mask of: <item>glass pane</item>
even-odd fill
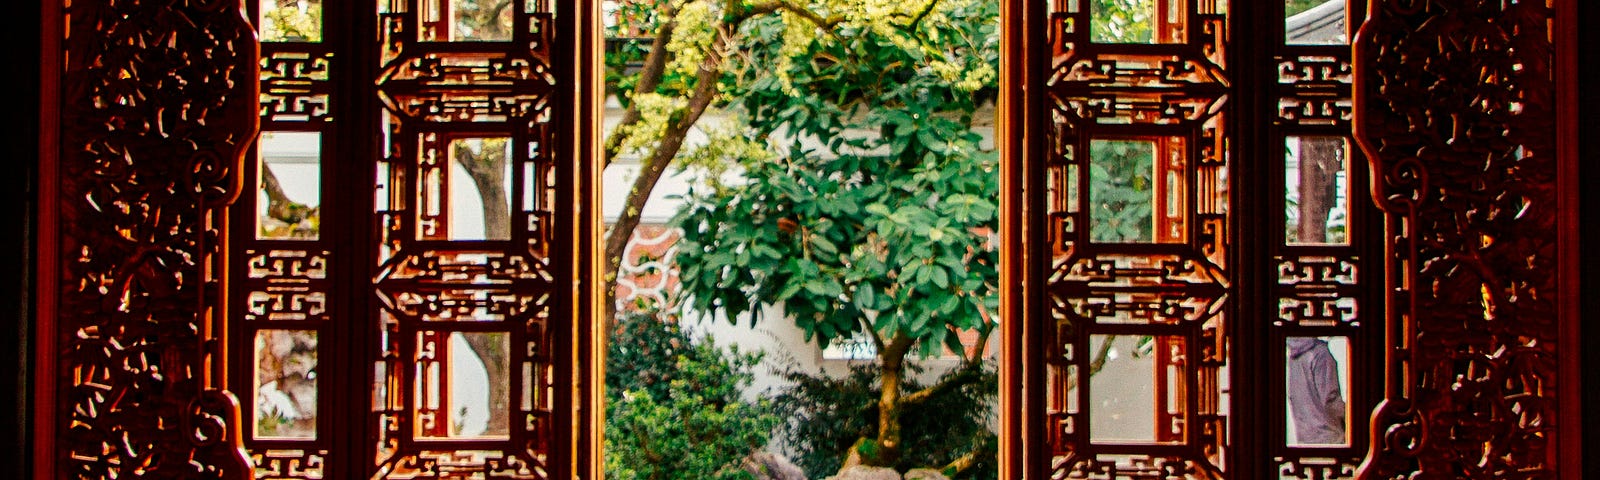
[[[1142,139],[1098,139],[1091,141],[1089,163],[1089,203],[1090,237],[1094,242],[1120,243],[1168,242],[1183,236],[1181,221],[1187,210],[1182,192],[1182,151],[1162,141]],[[1160,154],[1165,161],[1158,163],[1157,158],[1160,151],[1176,155],[1173,159]],[[1166,175],[1175,160],[1179,169],[1173,176]],[[1161,185],[1156,182],[1156,178],[1162,178]],[[1170,220],[1179,221],[1175,226]]]
[[[258,24],[262,42],[321,42],[323,34],[322,13],[322,0],[260,0],[259,7],[260,19]]]
[[[514,28],[513,17],[516,8],[512,0],[423,0],[420,18],[423,41],[511,41]]]
[[[1160,337],[1120,335],[1091,335],[1089,364],[1090,437],[1093,443],[1179,443],[1183,441],[1185,397],[1183,392],[1185,374],[1183,340],[1178,337]]]
[[[310,330],[258,330],[255,336],[255,397],[254,402],[255,438],[311,439],[316,437],[317,401],[318,396],[317,381],[317,332]]]
[[[1348,35],[1346,24],[1346,0],[1285,0],[1285,43],[1290,44],[1348,44]]]
[[[510,238],[510,196],[512,179],[509,150],[509,137],[456,139],[449,142],[450,171],[448,177],[448,198],[449,240],[505,240]]]
[[[1286,437],[1290,445],[1348,445],[1348,421],[1350,417],[1344,391],[1348,391],[1350,378],[1348,373],[1349,343],[1346,337],[1288,337],[1286,352]]]
[[[1151,43],[1154,35],[1155,0],[1091,0],[1091,39],[1096,42],[1109,43]]]
[[[1345,138],[1336,136],[1289,137],[1286,141],[1285,186],[1286,241],[1290,244],[1346,244],[1348,239],[1348,176],[1347,163],[1349,148]]]
[[[464,333],[422,332],[418,334],[417,363],[416,421],[419,438],[462,438],[507,437],[509,432],[511,378],[509,356],[509,334],[502,332],[470,332]]]
[[[1090,33],[1092,41],[1102,43],[1180,43],[1184,41],[1184,30],[1187,2],[1183,0],[1089,0],[1090,10]],[[1069,4],[1068,11],[1076,11],[1075,4]]]
[[[318,238],[320,227],[320,162],[321,132],[262,132],[259,143],[259,163],[257,193],[257,238],[262,239],[283,239],[314,240]]]

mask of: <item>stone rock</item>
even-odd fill
[[[742,459],[740,465],[741,469],[751,474],[755,480],[808,480],[803,470],[781,455],[761,451],[752,454]]]
[[[940,471],[929,468],[919,468],[908,471],[904,476],[904,480],[949,480],[949,478],[943,475]]]
[[[828,477],[824,480],[902,480],[900,474],[894,470],[889,468],[862,466],[857,465],[842,469],[837,475]]]

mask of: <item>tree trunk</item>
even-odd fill
[[[1296,232],[1298,243],[1328,243],[1327,231],[1330,214],[1336,200],[1336,172],[1342,169],[1340,154],[1343,147],[1343,140],[1338,138],[1301,138],[1299,142],[1298,214],[1299,218]]]
[[[475,152],[465,144],[456,144],[453,154],[467,172],[480,195],[484,224],[484,239],[503,240],[510,238],[509,204],[505,187],[506,163],[506,146],[504,142],[484,140],[479,151]],[[508,363],[506,356],[509,351],[506,335],[462,335],[486,369],[489,390],[489,413],[485,434],[500,435],[509,433],[510,409]]]
[[[876,454],[864,459],[864,463],[869,466],[892,467],[897,463],[903,450],[901,431],[900,414],[902,410],[902,384],[905,372],[905,358],[913,343],[912,339],[903,334],[897,333],[878,354],[881,362],[878,434],[876,440]]]

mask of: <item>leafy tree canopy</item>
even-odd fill
[[[732,319],[763,304],[781,304],[802,329],[823,343],[867,332],[883,344],[898,338],[917,343],[924,354],[937,353],[944,344],[962,352],[953,331],[990,329],[981,312],[993,307],[996,256],[989,244],[996,220],[995,154],[980,148],[981,136],[972,130],[979,107],[994,94],[997,57],[996,7],[988,2],[944,0],[829,28],[786,15],[752,22],[747,33],[758,40],[742,60],[737,98],[749,120],[745,140],[781,146],[779,152],[740,158],[743,183],[732,187],[715,182],[694,192],[674,223],[685,231],[678,257],[687,303],[697,312],[725,311]]]
[[[731,61],[731,100],[747,120],[701,150],[720,154],[695,163],[709,172],[707,185],[692,191],[673,223],[684,231],[677,258],[683,290],[680,304],[705,315],[720,310],[733,319],[767,305],[782,305],[788,318],[820,344],[853,337],[871,338],[879,362],[876,424],[847,455],[869,465],[900,467],[907,445],[902,436],[902,414],[942,392],[978,381],[976,376],[953,376],[925,388],[903,382],[907,354],[932,355],[948,350],[976,363],[995,324],[986,313],[996,306],[997,255],[991,240],[997,221],[996,156],[974,131],[980,107],[994,96],[998,58],[997,5],[979,0],[883,1],[815,1],[810,8],[749,20],[741,31],[750,41]],[[731,185],[717,181],[728,157],[735,158],[741,180]],[[973,466],[975,454],[943,459],[952,475]],[[957,334],[977,331],[979,349],[965,349]]]

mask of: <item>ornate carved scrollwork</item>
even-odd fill
[[[58,199],[63,239],[59,332],[64,351],[58,370],[68,376],[59,394],[59,457],[61,475],[79,478],[250,478],[251,470],[240,444],[239,403],[221,384],[221,320],[224,210],[240,192],[239,169],[256,133],[257,42],[238,0],[148,2],[115,0],[76,0],[66,3],[65,67]]]
[[[1557,205],[1551,22],[1558,22],[1547,2],[1490,2],[1447,0],[1372,0],[1356,43],[1357,138],[1376,176],[1374,198],[1387,215],[1388,332],[1390,350],[1386,398],[1372,415],[1372,448],[1358,475],[1364,478],[1554,478],[1552,446],[1558,421],[1556,355],[1574,352],[1556,337]]]

